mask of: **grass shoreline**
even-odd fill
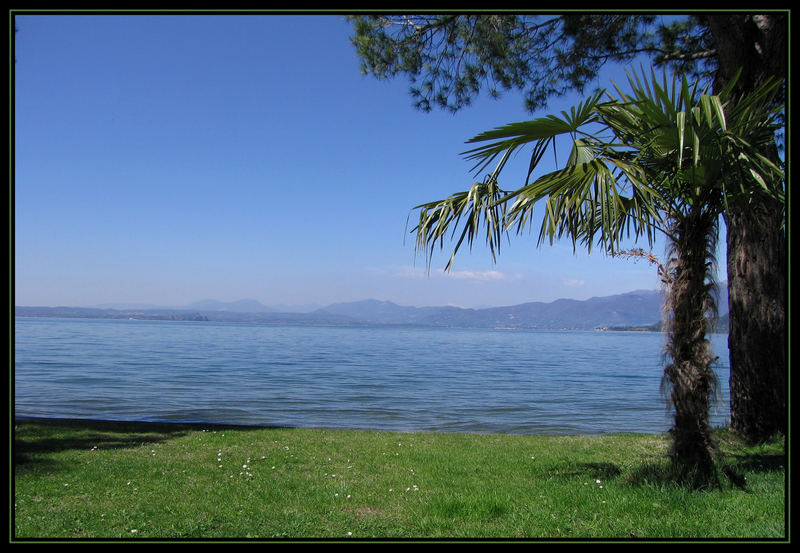
[[[13,540],[144,539],[382,540],[446,539],[581,540],[786,540],[787,536],[784,439],[753,445],[744,444],[722,429],[714,432],[720,446],[720,464],[725,470],[719,490],[693,491],[669,482],[665,465],[668,436],[648,434],[607,434],[587,436],[439,433],[268,427],[221,424],[25,418],[14,420]]]

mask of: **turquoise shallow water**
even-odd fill
[[[670,416],[661,391],[663,334],[636,332],[557,332],[396,327],[316,326],[280,326],[239,323],[30,318],[15,319],[14,407],[16,416],[151,421],[193,422],[413,431],[487,432],[542,434],[592,434],[614,432],[664,432],[670,427]],[[714,425],[724,425],[729,418],[727,336],[713,335],[719,381],[718,398],[711,417]]]

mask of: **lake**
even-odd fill
[[[382,430],[576,435],[621,432],[661,433],[671,427],[671,417],[661,391],[663,334],[643,332],[537,331],[361,326],[302,326],[207,322],[33,318],[15,318],[14,410],[17,417],[79,418],[127,421],[223,423],[287,427],[348,428]],[[714,426],[725,425],[729,417],[729,370],[727,335],[711,335],[717,360],[718,400],[711,411]]]

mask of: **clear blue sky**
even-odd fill
[[[573,250],[570,242],[536,248],[536,234],[510,237],[495,265],[482,246],[460,252],[451,275],[441,273],[451,251],[436,253],[429,277],[405,226],[414,206],[467,188],[475,179],[462,155],[465,141],[483,130],[541,115],[525,113],[520,95],[508,93],[500,101],[483,98],[454,115],[439,111],[424,114],[413,108],[405,76],[388,82],[360,75],[349,23],[339,16],[237,15],[28,15],[16,17],[14,237],[15,304],[88,306],[112,303],[179,305],[210,298],[227,301],[253,297],[266,305],[319,304],[375,298],[405,305],[458,305],[468,307],[591,297],[659,287],[653,265]],[[574,97],[553,104],[546,112],[555,111],[578,100]]]

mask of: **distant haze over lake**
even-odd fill
[[[402,306],[389,301],[369,300],[332,304],[324,307],[314,306],[266,306],[253,299],[245,299],[232,302],[205,300],[180,307],[169,307],[149,305],[107,305],[90,308],[17,306],[14,313],[18,316],[155,319],[308,324],[344,324],[399,325],[475,328],[565,329],[583,330],[600,328],[643,327],[658,325],[662,318],[663,298],[661,291],[649,290],[639,290],[626,293],[583,300],[561,299],[551,302],[531,302],[508,306],[471,309],[452,306],[426,307]],[[727,288],[720,285],[719,311],[722,321],[726,321],[727,305]]]

